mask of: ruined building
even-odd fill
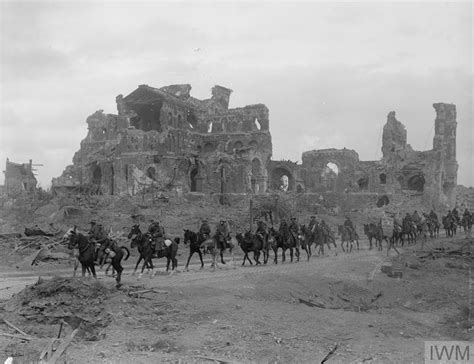
[[[229,101],[232,90],[221,86],[213,86],[210,99],[200,100],[190,95],[191,85],[183,84],[157,88],[141,85],[129,95],[116,97],[118,115],[104,114],[101,110],[87,118],[88,132],[73,160],[60,177],[53,179],[53,190],[58,192],[79,188],[87,188],[102,194],[133,195],[152,187],[178,193],[202,193],[206,195],[224,195],[234,193],[264,193],[272,190],[291,191],[321,198],[329,194],[367,196],[391,195],[406,189],[422,195],[426,204],[437,208],[454,204],[457,173],[456,150],[456,105],[440,103],[434,105],[436,116],[433,149],[428,151],[414,151],[407,143],[407,133],[403,124],[396,119],[395,112],[390,112],[383,132],[382,159],[377,161],[360,161],[357,152],[347,149],[328,149],[307,151],[302,154],[302,164],[289,161],[271,161],[272,145],[269,127],[269,111],[265,105],[258,104],[237,108],[229,108]]]
[[[36,177],[33,172],[33,168],[32,160],[29,160],[29,163],[24,163],[22,164],[10,162],[7,157],[5,171],[4,170],[5,177],[5,183],[3,188],[4,194],[8,197],[12,197],[20,193],[25,192],[31,193],[35,191],[37,183]]]
[[[404,125],[396,119],[395,111],[389,113],[383,131],[382,149],[383,159],[376,161],[360,161],[357,151],[346,149],[326,149],[303,152],[301,165],[288,162],[270,162],[269,167],[270,185],[283,184],[277,180],[282,175],[286,175],[289,180],[289,189],[314,193],[358,194],[371,197],[371,194],[382,195],[396,194],[402,191],[411,191],[422,196],[422,200],[427,207],[442,208],[454,205],[457,180],[456,141],[456,106],[451,104],[437,103],[433,105],[436,112],[435,127],[435,134],[433,142],[433,149],[426,151],[414,151],[407,142],[407,132]]]
[[[233,193],[261,192],[267,190],[267,176],[266,167],[271,157],[272,149],[268,110],[264,104],[251,105],[240,108],[229,108],[229,101],[232,90],[219,86],[212,87],[212,97],[203,101],[190,96],[191,85],[184,84],[158,88],[142,85],[126,97],[120,95],[116,98],[118,115],[104,114],[101,110],[87,118],[88,133],[74,157],[72,166],[68,166],[60,178],[53,179],[53,189],[60,191],[88,185],[105,194],[135,194],[151,186],[165,190],[173,190],[178,193],[195,192],[224,194]]]

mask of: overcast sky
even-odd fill
[[[191,83],[194,97],[209,98],[212,85],[218,84],[233,89],[231,108],[256,103],[265,103],[270,111],[270,128],[273,139],[273,159],[300,160],[302,151],[330,147],[355,149],[362,160],[381,159],[381,133],[388,113],[393,110],[408,129],[408,141],[416,150],[432,149],[435,113],[432,104],[438,101],[457,104],[457,156],[459,164],[458,183],[474,186],[473,167],[472,49],[473,16],[471,2],[324,3],[320,2],[290,3],[235,3],[209,2],[176,4],[157,2],[1,2],[1,89],[0,166],[3,171],[6,157],[12,161],[40,163],[38,176],[41,186],[48,187],[52,177],[59,176],[72,159],[87,131],[86,118],[100,108],[109,113],[116,113],[115,97],[119,94],[127,95],[141,83],[157,87],[178,83]]]

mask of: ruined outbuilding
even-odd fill
[[[4,173],[5,177],[5,183],[3,189],[3,193],[8,197],[12,197],[21,193],[33,193],[36,189],[37,181],[35,176],[33,172],[33,165],[31,160],[27,163],[18,163],[10,162],[7,157],[6,164]]]
[[[425,203],[434,207],[452,206],[455,202],[455,189],[457,176],[456,147],[456,105],[440,103],[434,104],[436,115],[433,149],[426,151],[414,151],[407,143],[407,132],[404,125],[396,119],[395,111],[390,112],[383,130],[382,159],[377,161],[360,161],[357,151],[346,149],[328,149],[307,151],[302,154],[302,164],[290,161],[272,161],[272,143],[269,128],[269,110],[263,103],[236,108],[228,108],[232,90],[221,86],[213,86],[211,98],[200,100],[191,96],[191,85],[185,84],[158,88],[142,85],[127,96],[118,95],[116,99],[118,115],[108,114],[98,111],[87,118],[88,132],[73,160],[60,177],[53,179],[53,188],[56,192],[83,189],[103,194],[122,195],[133,195],[152,188],[164,191],[173,191],[179,195],[185,193],[200,193],[206,195],[247,194],[265,193],[274,190],[317,195],[321,200],[325,194],[366,195],[390,195],[406,190],[422,195]]]

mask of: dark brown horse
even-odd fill
[[[70,228],[65,234],[63,238],[69,241],[68,246],[69,249],[73,249],[77,247],[79,251],[78,260],[82,267],[82,277],[85,277],[86,270],[91,272],[94,278],[96,278],[95,265],[94,263],[95,259],[95,244],[90,242],[89,238],[81,233],[77,231],[76,225],[74,228]],[[77,268],[75,265],[74,274]]]
[[[240,232],[236,236],[238,243],[244,253],[244,257],[242,265],[244,265],[247,259],[251,265],[253,264],[249,257],[248,258],[248,253],[253,252],[254,258],[257,265],[261,264],[259,260],[260,254],[263,248],[263,243],[261,239],[260,239],[254,234],[249,231],[246,231],[243,236]]]
[[[194,253],[197,253],[201,262],[201,269],[203,269],[204,265],[201,249],[201,243],[199,240],[198,234],[190,230],[185,229],[184,232],[184,243],[185,245],[189,244],[190,250],[189,256],[184,270],[188,271],[188,267],[191,259]]]
[[[139,223],[132,226],[127,238],[132,239],[131,246],[132,248],[137,247],[140,255],[139,259],[137,262],[134,272],[135,273],[141,260],[144,260],[141,273],[140,273],[139,277],[141,277],[145,267],[150,268],[154,275],[152,258],[160,258],[167,257],[167,266],[166,271],[168,272],[171,264],[174,271],[177,267],[177,261],[176,257],[178,249],[179,238],[176,238],[172,241],[170,241],[170,245],[165,247],[164,249],[158,250],[156,256],[153,255],[153,250],[151,237],[148,233],[144,234],[140,231]]]

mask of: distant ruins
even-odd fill
[[[2,194],[8,197],[13,197],[21,193],[32,193],[36,190],[37,181],[35,176],[33,172],[34,171],[32,161],[30,159],[28,163],[22,163],[22,164],[11,162],[7,157],[6,164],[4,173],[5,177],[5,182],[3,187],[2,185]]]
[[[58,193],[84,189],[104,194],[121,195],[133,195],[150,188],[182,194],[192,193],[208,195],[261,194],[274,190],[289,191],[319,196],[340,195],[389,195],[404,190],[411,190],[423,195],[423,202],[436,208],[454,205],[457,179],[456,144],[456,105],[440,103],[434,104],[436,115],[433,149],[428,151],[414,151],[407,143],[407,133],[403,124],[397,120],[393,111],[389,113],[383,133],[383,158],[379,161],[360,161],[356,151],[345,149],[330,149],[307,151],[302,154],[302,164],[289,161],[273,161],[268,109],[263,103],[228,109],[231,90],[221,86],[213,86],[211,99],[199,100],[190,95],[191,85],[185,84],[158,88],[142,85],[126,97],[120,95],[116,97],[118,116],[98,111],[87,118],[88,132],[73,160],[73,165],[68,166],[60,177],[53,179],[53,190]]]

